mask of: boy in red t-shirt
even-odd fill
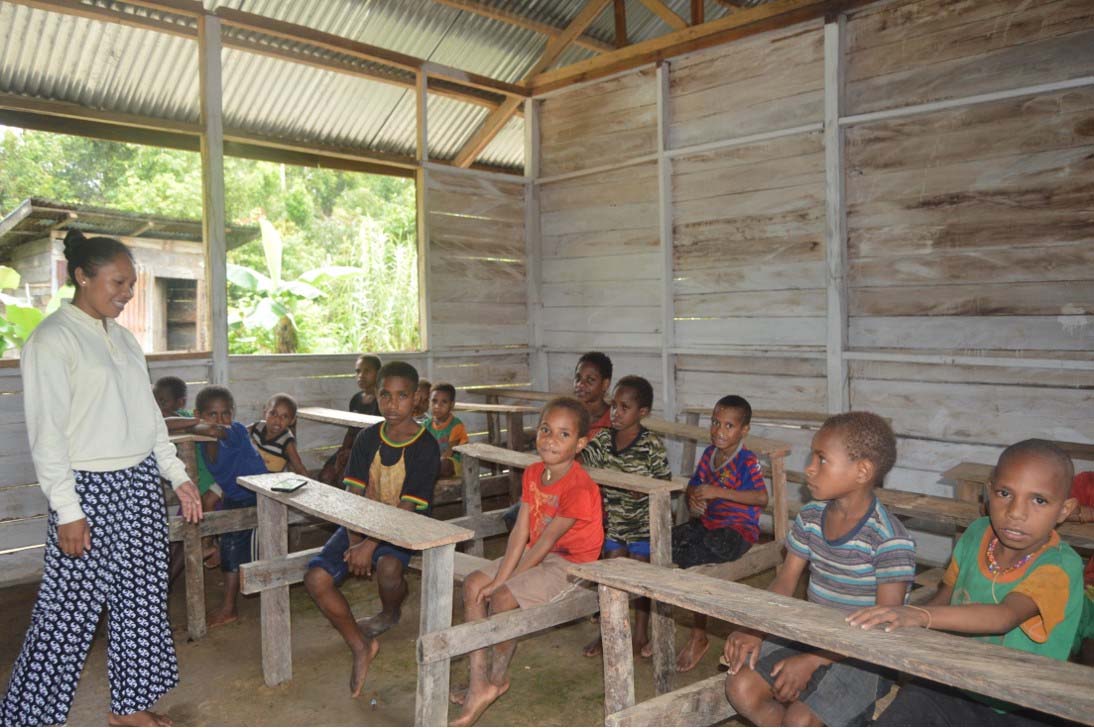
[[[524,470],[521,504],[515,527],[511,530],[505,555],[483,571],[473,572],[464,583],[464,622],[472,622],[500,612],[550,603],[578,586],[569,580],[566,570],[567,564],[594,561],[599,557],[604,538],[600,489],[575,459],[588,442],[589,413],[580,401],[565,396],[548,402],[542,411],[535,442],[542,461]],[[464,706],[460,717],[449,725],[472,725],[491,704],[509,689],[508,667],[516,647],[515,639],[488,648],[477,650],[470,655],[470,683],[466,696],[452,695]]]

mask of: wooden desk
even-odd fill
[[[644,596],[724,620],[948,685],[1016,703],[1085,724],[1094,716],[1094,669],[941,632],[922,629],[905,629],[890,633],[848,627],[841,611],[738,584],[622,558],[569,566],[570,575],[600,583],[601,628],[604,639],[605,725],[711,725],[735,714],[723,693],[724,674],[635,706],[628,595]]]
[[[308,420],[323,423],[363,429],[384,421],[384,417],[322,407],[305,407],[297,409],[297,417]]]
[[[288,556],[288,507],[405,548],[422,551],[420,633],[424,635],[451,627],[455,544],[473,538],[473,531],[331,488],[311,479],[307,485],[292,493],[276,493],[270,488],[282,480],[300,478],[292,472],[242,477],[237,482],[257,494],[258,527],[257,532],[261,560],[283,559]],[[267,686],[277,685],[292,679],[291,628],[288,585],[276,585],[260,592],[263,674]],[[445,725],[447,721],[450,666],[447,660],[419,666],[415,712],[415,725]]]
[[[525,449],[524,428],[524,414],[538,414],[540,408],[536,406],[489,403],[478,403],[456,402],[453,408],[458,411],[486,413],[487,417],[489,442],[494,445],[501,446],[500,429],[498,422],[498,416],[505,415],[507,419],[507,445],[510,450],[521,451]],[[511,503],[519,500],[521,483],[519,473],[510,473],[509,494]]]
[[[513,399],[518,401],[541,402],[546,402],[561,396],[573,396],[573,392],[553,393],[533,390],[498,387],[485,387],[472,390],[468,393],[483,395],[488,403],[497,403],[499,398]]]

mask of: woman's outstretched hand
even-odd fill
[[[196,523],[203,519],[203,512],[201,498],[198,489],[190,480],[175,488],[175,493],[179,500],[182,510],[182,514],[185,521],[191,523]]]

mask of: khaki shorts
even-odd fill
[[[589,588],[583,580],[571,580],[566,569],[572,563],[556,553],[550,553],[535,567],[510,577],[505,584],[522,609],[558,601],[579,588]],[[496,575],[504,559],[504,557],[495,560],[481,571],[492,578]]]

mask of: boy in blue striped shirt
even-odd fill
[[[896,461],[896,441],[889,424],[873,413],[851,412],[830,417],[814,437],[807,473],[807,487],[815,500],[802,507],[787,539],[787,558],[769,590],[791,597],[807,565],[809,570],[807,600],[849,612],[873,605],[903,605],[915,574],[915,545],[901,523],[890,516],[873,493]],[[864,725],[871,719],[877,698],[887,693],[891,683],[872,665],[798,643],[741,629],[729,635],[724,654],[729,667],[725,693],[738,712],[757,725]]]

